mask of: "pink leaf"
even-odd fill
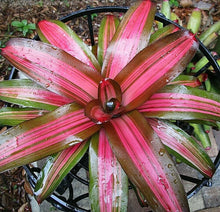
[[[84,109],[78,105],[75,103],[63,106],[54,111],[43,116],[29,121],[24,122],[19,125],[6,131],[0,135],[0,172],[1,172],[7,169],[23,165],[40,159],[52,154],[60,151],[70,146],[83,141],[94,133],[99,130],[100,127],[94,123],[88,118],[84,114]]]
[[[160,39],[156,42],[147,47],[138,54],[135,57],[116,77],[115,79],[119,84],[121,86],[123,97],[122,105],[126,108],[127,111],[134,109],[142,104],[155,92],[163,87],[169,82],[178,76],[184,69],[194,55],[197,49],[198,45],[196,40],[194,36],[188,32],[184,31],[178,31]]]
[[[100,102],[97,100],[93,100],[91,101],[86,105],[85,110],[85,115],[88,117],[94,122],[98,124],[101,124],[110,120],[112,116],[112,114],[106,113],[101,106]]]
[[[33,119],[43,115],[46,113],[48,113],[49,112],[45,110],[41,110],[30,108],[18,108],[4,107],[0,109],[0,125],[13,126],[15,126],[27,120]]]
[[[172,81],[167,84],[170,85],[183,85],[191,87],[197,87],[201,85],[201,83],[199,79],[193,76],[185,75],[180,75]]]
[[[126,210],[127,206],[128,184],[127,178],[125,174],[113,153],[109,144],[107,138],[103,129],[99,133],[98,139],[97,136],[92,138],[90,148],[90,177],[91,181],[90,188],[90,194],[92,207],[93,211],[122,211]]]
[[[137,109],[145,115],[145,116],[150,117],[155,117],[167,119],[184,120],[190,120],[197,119],[211,121],[209,120],[220,121],[220,100],[219,95],[199,89],[182,86],[168,86],[159,92],[155,94],[147,101],[140,107]]]
[[[113,151],[129,179],[135,184],[145,197],[154,211],[189,211],[184,189],[177,171],[165,148],[158,137],[142,115],[138,111],[133,111],[114,119],[104,125],[111,146]]]
[[[80,160],[88,149],[89,143],[86,139],[84,142],[79,143],[60,152],[48,158],[47,162],[41,171],[41,173],[39,174],[37,182],[35,186],[35,193],[38,203],[40,203],[48,197],[59,185],[64,178],[70,171]]]
[[[212,161],[209,157],[205,150],[201,148],[201,147],[195,140],[182,130],[175,125],[168,122],[163,121],[159,121],[155,119],[148,119],[149,124],[150,123],[154,130],[160,138],[164,145],[165,145],[173,151],[175,152],[185,159],[191,165],[196,168],[203,174],[208,177],[212,177],[214,173],[215,169],[215,167]]]
[[[78,59],[84,63],[97,70],[100,71],[101,68],[98,62],[95,57],[87,46],[77,35],[73,30],[64,23],[60,21],[56,20],[52,20],[48,21],[47,20],[43,20],[38,23],[38,25],[37,32],[42,41],[47,42],[65,51]]]
[[[122,21],[118,27],[116,32],[107,50],[103,63],[102,71],[102,75],[113,79],[137,53],[147,46],[151,30],[155,12],[156,8],[155,4],[148,0],[143,1],[139,1],[134,4],[128,11],[124,16]]]
[[[48,44],[43,43],[38,41],[30,40],[19,38],[10,40],[7,44],[5,48],[3,48],[1,54],[11,62],[14,66],[22,71],[38,83],[49,90],[66,97],[74,100],[83,105],[95,98],[97,98],[97,94],[98,84],[101,80],[101,77],[99,73],[93,69],[70,55],[62,50]]]
[[[59,95],[50,91],[49,91],[30,80],[26,79],[18,79],[20,80],[14,79],[16,80],[7,80],[0,82],[0,98],[1,100],[20,105],[27,107],[31,107],[49,110],[53,110],[55,109],[59,106],[73,102],[73,100],[67,98]]]

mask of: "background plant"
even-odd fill
[[[30,34],[34,32],[32,31],[36,29],[36,25],[33,23],[28,23],[28,21],[26,20],[19,21],[15,20],[16,21],[12,21],[11,25],[15,28],[16,31],[22,32],[22,33],[25,38],[27,34]]]

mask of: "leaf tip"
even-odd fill
[[[188,30],[187,29],[184,33],[184,37],[185,36],[193,40],[193,44],[192,47],[196,49],[198,49],[199,45],[198,39],[196,35],[196,33],[194,33]]]

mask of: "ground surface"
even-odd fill
[[[3,47],[7,40],[13,37],[23,37],[22,32],[17,32],[11,25],[12,21],[17,20],[19,21],[26,20],[30,23],[36,23],[40,20],[45,19],[58,19],[74,11],[85,9],[88,5],[93,7],[102,6],[119,5],[124,6],[128,6],[135,0],[124,0],[120,1],[110,0],[97,0],[93,1],[85,0],[76,0],[72,1],[66,0],[23,0],[0,0],[0,47]],[[19,207],[21,211],[30,210],[28,207],[29,200],[28,200],[26,191],[24,189],[25,180],[23,176],[22,167],[11,171],[0,174],[0,211],[18,211]],[[219,0],[215,0],[209,1],[205,0],[201,1],[200,0],[190,1],[185,0],[181,2],[184,7],[174,7],[173,11],[180,17],[184,24],[186,24],[192,9],[196,7],[200,7],[203,16],[201,29],[203,30],[220,19],[220,4]],[[71,24],[76,32],[81,34],[85,42],[90,42],[86,29],[87,21],[85,17]],[[7,62],[0,56],[0,80],[7,79],[10,72],[10,68]],[[35,34],[31,33],[25,37],[33,38]],[[94,29],[96,35],[98,28],[98,24]],[[94,21],[97,22],[101,21],[94,17]],[[157,1],[159,7],[161,1]],[[188,4],[186,8],[184,2]]]

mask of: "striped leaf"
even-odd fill
[[[172,81],[167,84],[170,85],[183,85],[193,87],[197,87],[201,85],[202,84],[199,79],[193,76],[187,75],[180,75],[177,77]]]
[[[84,105],[88,102],[97,97],[98,82],[99,83],[101,79],[100,74],[90,67],[78,60],[73,57],[64,51],[56,47],[37,41],[20,38],[10,39],[5,48],[3,48],[1,54],[11,62],[15,67],[22,71],[30,77],[39,84],[51,91],[52,91],[58,94],[74,100],[82,105]]]
[[[16,125],[21,123],[27,120],[33,119],[43,115],[48,112],[44,110],[39,110],[31,108],[18,108],[4,107],[0,109],[0,125],[12,126],[16,126]]]
[[[188,205],[184,189],[177,171],[171,159],[165,149],[159,138],[147,122],[144,116],[143,116],[137,111],[133,111],[114,119],[104,125],[111,146],[114,153],[131,182],[136,186],[145,197],[152,208],[153,211],[188,211]]]
[[[98,40],[97,57],[100,64],[104,63],[103,62],[103,59],[105,55],[107,48],[114,35],[117,28],[119,24],[119,19],[113,15],[107,15],[102,19],[101,24],[99,29]]]
[[[155,4],[148,0],[143,1],[139,1],[134,4],[127,12],[123,18],[117,29],[115,34],[110,43],[108,48],[103,62],[102,73],[103,76],[113,79],[138,52],[147,46],[149,39],[156,9]]]
[[[86,139],[86,141],[76,144],[75,145],[64,150],[54,155],[49,157],[45,165],[41,171],[38,177],[37,182],[35,186],[35,193],[38,203],[40,203],[48,197],[59,185],[64,178],[70,171],[80,160],[86,152],[88,148],[89,144],[89,143]]]
[[[115,80],[121,87],[123,98],[122,104],[126,109],[128,111],[132,110],[141,105],[154,93],[163,87],[169,82],[175,78],[183,71],[194,55],[197,49],[198,45],[194,35],[184,30],[181,30],[164,37],[153,43],[140,52],[116,77]]]
[[[157,30],[156,32],[152,34],[150,38],[149,43],[150,44],[163,37],[179,30],[181,30],[178,27],[172,24],[170,24],[166,26]]]
[[[37,32],[40,38],[43,42],[49,43],[65,51],[89,66],[99,71],[101,70],[101,68],[97,60],[88,47],[78,36],[73,30],[64,23],[60,21],[56,20],[43,20],[38,23],[37,30]]]
[[[91,204],[92,211],[127,211],[128,191],[128,181],[126,175],[118,162],[111,149],[106,136],[104,130],[102,129],[99,134],[94,135],[91,140],[91,143],[89,153],[89,164],[90,182],[89,189]]]
[[[66,98],[47,90],[30,80],[26,79],[16,79],[14,80],[9,80],[1,81],[0,84],[0,99],[4,101],[19,105],[26,107],[30,107],[43,109],[51,111],[55,109],[59,106],[73,102],[73,100]]]
[[[8,169],[26,164],[40,159],[52,154],[60,151],[70,146],[83,141],[94,133],[99,130],[100,127],[94,123],[88,118],[84,114],[84,110],[78,105],[74,103],[60,107],[52,112],[38,118],[24,122],[19,125],[15,127],[11,128],[0,135],[0,172]]]
[[[171,123],[165,121],[153,119],[148,119],[148,121],[153,128],[154,130],[160,138],[164,145],[171,150],[171,154],[172,152],[176,157],[180,159],[184,159],[183,161],[197,169],[204,175],[207,177],[211,177],[214,173],[215,169],[215,167],[212,161],[204,149],[190,136],[184,131],[175,125]]]
[[[154,95],[140,107],[137,109],[145,115],[145,116],[150,117],[155,117],[164,119],[185,120],[194,120],[196,119],[208,121],[220,121],[220,99],[219,95],[203,90],[197,88],[193,88],[179,85],[173,86],[167,86]]]

